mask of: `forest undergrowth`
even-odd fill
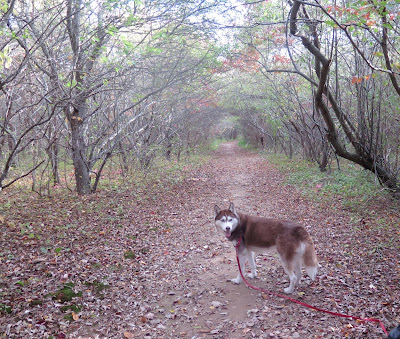
[[[243,285],[236,286],[226,281],[236,275],[235,250],[213,226],[213,207],[216,203],[222,207],[233,201],[239,210],[247,213],[295,220],[307,228],[315,242],[320,264],[317,281],[312,283],[305,278],[292,296],[298,300],[332,311],[368,318],[379,318],[389,329],[400,323],[400,271],[399,256],[400,216],[394,202],[385,196],[361,202],[366,214],[343,205],[343,196],[338,193],[328,197],[323,187],[328,181],[313,183],[313,197],[305,196],[289,175],[258,154],[238,148],[235,143],[222,143],[202,165],[186,167],[172,163],[161,175],[150,175],[137,182],[125,179],[119,185],[116,177],[114,184],[104,185],[94,194],[79,196],[61,189],[55,190],[51,196],[40,196],[20,188],[5,190],[0,197],[0,337],[21,338],[194,338],[384,338],[383,332],[376,324],[339,318],[313,311],[287,301],[251,290]],[[258,278],[252,284],[279,293],[288,282],[274,253],[257,255]]]

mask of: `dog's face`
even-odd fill
[[[228,209],[221,210],[217,205],[214,206],[215,216],[215,225],[219,227],[228,239],[231,235],[231,234],[235,229],[239,223],[239,218],[235,210],[233,203],[231,203]]]

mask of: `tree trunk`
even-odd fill
[[[75,108],[73,108],[72,114],[66,114],[69,120],[71,131],[71,144],[73,164],[75,173],[76,187],[77,193],[81,195],[88,194],[91,192],[90,185],[90,180],[89,169],[86,157],[86,146],[84,141],[83,124],[83,119],[80,117],[84,115],[82,111]]]
[[[320,82],[318,89],[315,96],[316,104],[322,115],[328,128],[328,139],[334,148],[338,155],[344,158],[360,165],[364,168],[374,173],[381,184],[396,193],[400,192],[396,176],[392,174],[384,163],[382,155],[374,155],[365,151],[363,147],[359,147],[355,148],[355,153],[351,153],[346,150],[345,146],[340,143],[335,126],[334,122],[326,105],[323,99],[323,93],[328,91],[327,90],[325,85],[329,71],[329,65],[327,65],[322,67]],[[356,143],[354,135],[351,135],[350,142]],[[329,101],[333,107],[332,96],[328,95]]]
[[[59,160],[58,157],[58,146],[55,139],[46,149],[46,152],[49,158],[51,164],[52,172],[53,185],[61,184],[60,183],[60,179],[58,167]]]

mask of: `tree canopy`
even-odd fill
[[[128,0],[124,1],[52,0],[32,1],[4,0],[0,3],[0,82],[2,109],[0,113],[0,188],[4,189],[28,175],[52,185],[72,183],[60,175],[60,165],[71,170],[74,188],[80,195],[96,191],[104,167],[110,159],[118,159],[123,170],[133,166],[149,167],[158,155],[178,157],[215,137],[240,134],[248,141],[257,146],[286,152],[290,157],[297,152],[326,170],[332,160],[345,158],[376,174],[382,185],[395,193],[399,193],[400,147],[400,84],[399,30],[400,1],[342,1],[339,5],[330,1],[300,1],[192,0]]]

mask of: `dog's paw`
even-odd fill
[[[240,278],[231,279],[230,281],[235,284],[240,284],[241,282],[241,278],[239,277]]]
[[[295,288],[293,288],[289,286],[290,287],[284,288],[284,292],[287,294],[289,294],[293,293],[294,289]]]
[[[254,272],[250,273],[249,272],[248,277],[251,279],[255,279],[253,278],[257,277],[257,273],[252,273]]]

